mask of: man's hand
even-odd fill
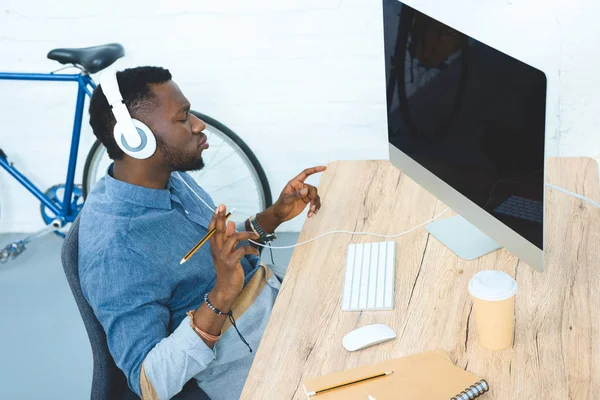
[[[224,205],[219,205],[208,227],[209,231],[216,226],[216,231],[210,239],[210,248],[217,277],[215,285],[211,293],[211,302],[214,298],[215,307],[219,303],[219,305],[225,307],[227,311],[237,296],[243,288],[245,276],[243,269],[240,263],[242,257],[248,254],[260,255],[255,248],[248,246],[243,246],[235,249],[239,242],[250,239],[256,240],[259,237],[253,232],[235,232],[235,224],[230,221],[226,226],[226,209]]]
[[[280,195],[279,199],[269,208],[279,224],[292,219],[299,215],[305,209],[306,205],[310,203],[310,207],[307,214],[309,218],[318,213],[321,206],[321,201],[316,187],[305,183],[305,180],[310,176],[316,173],[322,172],[326,170],[326,166],[318,166],[306,169],[287,183]]]
[[[248,246],[236,248],[240,240],[255,239],[259,236],[251,232],[236,233],[233,221],[226,225],[226,206],[220,205],[217,209],[208,227],[209,231],[216,226],[216,231],[210,239],[211,252],[217,277],[215,285],[209,294],[209,301],[224,314],[230,311],[236,298],[243,288],[244,280],[244,272],[240,262],[241,258],[247,254],[258,254],[257,250]],[[193,315],[193,321],[195,326],[202,331],[216,336],[220,335],[226,318],[226,314],[218,315],[203,302]],[[199,335],[209,348],[213,348],[214,343]]]

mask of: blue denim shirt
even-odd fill
[[[228,329],[213,349],[209,348],[190,327],[186,312],[200,306],[204,296],[214,285],[216,276],[208,242],[201,247],[189,261],[180,266],[180,260],[206,232],[213,213],[173,174],[164,190],[152,189],[133,185],[114,179],[110,174],[111,168],[89,194],[81,215],[79,235],[79,269],[82,291],[106,333],[109,349],[118,367],[124,371],[130,388],[140,395],[140,373],[143,362],[145,372],[161,399],[174,396],[192,376],[213,400],[239,397],[279,288],[279,281],[273,276],[248,311],[237,320],[238,329],[253,348],[252,354],[233,329]],[[247,282],[260,266],[260,258],[250,255],[241,260]],[[181,172],[181,176],[214,209],[213,200],[186,174]]]

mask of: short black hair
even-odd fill
[[[161,67],[147,66],[131,68],[117,73],[117,79],[120,91],[124,102],[132,116],[138,112],[146,112],[151,111],[156,104],[154,100],[154,95],[149,85],[150,84],[164,83],[172,79],[170,71]],[[114,138],[113,131],[116,121],[100,84],[95,90],[90,101],[89,111],[90,123],[94,134],[102,144],[106,147],[109,157],[114,160],[122,159],[124,153],[117,144]]]

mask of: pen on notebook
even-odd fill
[[[208,241],[215,232],[216,230],[216,226],[215,226],[182,258],[180,262],[180,265],[188,261],[195,252],[204,244]],[[225,218],[227,220],[231,215],[234,210],[235,212],[235,208],[228,212]]]
[[[369,376],[356,380],[337,385],[322,389],[310,392],[307,393],[307,396],[311,396],[319,394],[324,392],[327,391],[335,389],[362,382],[380,377],[383,377],[389,375],[393,373],[393,371],[388,371],[386,372],[380,373],[375,375]]]

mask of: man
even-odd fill
[[[118,72],[117,79],[123,100],[132,117],[145,123],[156,136],[157,151],[148,159],[137,159],[124,154],[112,135],[115,119],[100,85],[93,94],[89,109],[91,126],[114,162],[89,195],[81,215],[79,237],[79,272],[83,293],[106,332],[110,351],[117,365],[126,375],[129,387],[144,399],[171,399],[192,377],[212,399],[235,399],[239,397],[276,297],[280,282],[267,266],[261,263],[256,248],[245,245],[248,239],[259,240],[248,220],[240,225],[237,233],[233,221],[226,224],[224,204],[216,208],[209,195],[183,172],[203,168],[202,154],[207,148],[204,122],[189,113],[190,103],[172,80],[169,71],[158,67],[140,67]],[[325,167],[308,168],[289,182],[274,205],[256,216],[256,223],[264,232],[273,232],[280,224],[297,216],[310,204],[308,217],[318,213],[320,201],[316,188],[303,182],[309,175],[323,171]],[[206,232],[216,226],[216,234],[185,263],[180,265],[180,260]],[[211,211],[198,197],[205,201],[215,212]]]

